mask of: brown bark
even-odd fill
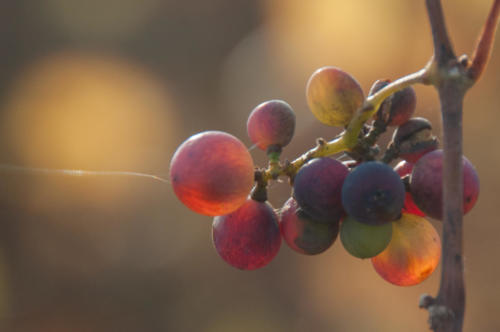
[[[435,299],[427,295],[421,297],[420,307],[428,309],[430,327],[436,332],[457,332],[462,331],[465,311],[465,290],[463,252],[463,199],[462,195],[463,191],[462,158],[462,123],[463,101],[465,93],[477,80],[484,69],[490,55],[500,10],[500,0],[495,0],[480,36],[470,64],[465,58],[457,59],[447,32],[441,5],[439,0],[426,0],[427,9],[433,36],[434,48],[434,55],[429,67],[431,71],[429,81],[438,90],[443,123],[443,147],[444,151],[443,172],[443,234],[442,257],[442,271],[439,292]]]

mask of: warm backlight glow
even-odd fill
[[[410,286],[418,284],[425,280],[435,269],[439,263],[441,251],[441,244],[439,236],[437,232],[430,222],[423,218],[415,215],[404,213],[401,218],[393,223],[393,233],[391,241],[386,249],[380,254],[372,259],[373,265],[378,274],[387,281],[398,286]]]
[[[174,191],[181,202],[194,211],[204,215],[215,216],[224,215],[232,212],[237,209],[246,201],[254,182],[254,165],[250,154],[243,143],[230,134],[218,131],[207,131],[195,135],[186,140],[177,150],[172,159],[170,167],[170,177]]]
[[[307,84],[306,90],[307,100],[310,109],[319,121],[327,125],[340,127],[348,125],[356,110],[360,107],[363,102],[364,98],[363,92],[358,82],[352,76],[338,68],[334,67],[323,67],[314,72]]]
[[[150,172],[162,175],[167,172],[166,161],[174,147],[173,141],[178,127],[177,117],[171,104],[171,99],[166,88],[159,79],[141,67],[117,57],[84,53],[66,52],[49,56],[36,62],[19,75],[12,86],[4,104],[1,122],[3,137],[16,159],[3,161],[32,167],[66,169],[103,170]],[[106,206],[127,191],[125,180],[114,185],[83,192],[79,190],[69,191],[57,204],[63,204],[72,196],[79,200],[85,197]]]

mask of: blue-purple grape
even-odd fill
[[[372,161],[363,163],[356,167],[346,178],[342,190],[342,203],[346,212],[357,221],[373,225],[380,225],[398,219],[401,213],[404,204],[405,196],[405,190],[404,185],[398,174],[389,166],[379,162]]]

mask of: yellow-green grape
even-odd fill
[[[347,252],[358,258],[370,258],[375,256],[382,252],[388,245],[391,240],[392,234],[392,223],[386,223],[382,225],[371,225],[359,222],[347,215],[344,219],[341,225],[340,235],[342,243]]]
[[[364,100],[363,92],[358,82],[352,76],[338,68],[334,67],[323,67],[314,72],[308,82],[306,90],[307,99],[309,107],[318,120],[327,125],[343,127],[348,125],[355,112],[362,104]]]

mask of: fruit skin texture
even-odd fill
[[[309,255],[313,255],[321,253],[327,250],[335,241],[337,237],[339,229],[339,223],[331,223],[327,224],[318,222],[299,209],[299,206],[293,198],[289,198],[282,208],[280,214],[280,225],[281,233],[287,245],[295,251],[302,254]]]
[[[405,200],[404,204],[403,211],[420,216],[425,216],[425,213],[420,210],[415,203],[412,196],[410,192],[407,191],[405,194]],[[402,177],[412,174],[411,173],[414,165],[411,163],[403,160],[395,166],[394,170]]]
[[[349,173],[348,168],[340,162],[334,159],[325,157],[314,159],[305,164],[297,173],[294,180],[294,197],[301,209],[315,220],[327,223],[338,223],[344,212],[341,201],[341,192],[344,180]]]
[[[341,223],[340,237],[344,248],[353,256],[359,258],[370,258],[375,256],[382,252],[387,246],[391,240],[392,234],[392,223],[386,223],[382,225],[370,225],[356,221],[352,217],[346,216]]]
[[[295,128],[295,115],[291,107],[286,102],[279,100],[271,100],[258,105],[251,113],[247,122],[247,132],[252,142],[257,145],[260,149],[265,150],[272,145],[283,147],[289,144],[293,136]]]
[[[391,241],[384,251],[371,259],[376,272],[387,281],[395,285],[402,286],[410,286],[418,284],[425,280],[435,269],[439,263],[441,252],[441,242],[437,232],[430,222],[424,218],[414,215],[404,213],[401,218],[393,223],[393,232]]]
[[[307,101],[310,109],[317,119],[326,125],[343,127],[349,123],[355,112],[362,104],[364,100],[363,92],[358,82],[352,76],[338,68],[334,67],[322,67],[313,73],[307,84],[306,91]]]
[[[414,164],[424,155],[437,149],[438,145],[438,141],[432,134],[432,127],[430,122],[424,118],[417,117],[410,119],[400,126],[394,131],[392,140],[394,144],[398,146],[400,158]]]
[[[213,223],[213,243],[218,253],[226,262],[234,267],[244,270],[254,270],[262,267],[266,265],[275,257],[279,250],[281,243],[281,237],[278,222],[278,218],[270,204],[249,199],[238,209],[227,215],[215,217]]]
[[[181,202],[194,211],[205,215],[214,216],[227,214],[235,210],[245,202],[254,182],[254,168],[251,155],[241,141],[228,133],[217,131],[206,131],[190,137],[178,147],[171,161],[170,168],[170,177],[174,191]]]
[[[423,156],[414,166],[411,177],[410,186],[412,196],[416,204],[424,213],[433,218],[442,220],[442,197],[443,193],[442,182],[443,150],[436,150]],[[478,198],[479,192],[479,179],[474,167],[466,157],[463,157],[463,214],[465,214],[473,208]]]
[[[369,161],[371,162],[365,162],[356,167],[346,178],[342,190],[342,203],[346,212],[357,221],[373,225],[380,225],[398,219],[404,205],[405,193],[404,185],[399,176],[390,166],[379,162]]]

